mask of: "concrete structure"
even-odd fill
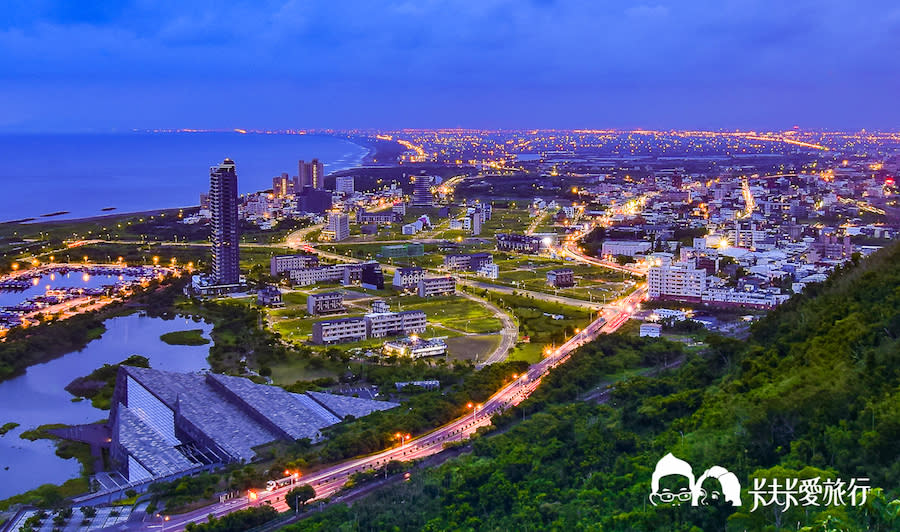
[[[258,446],[280,440],[288,442],[305,439],[315,442],[322,440],[322,429],[340,422],[348,414],[360,417],[377,410],[391,409],[398,404],[315,393],[299,394],[290,393],[279,387],[255,384],[247,379],[209,373],[184,374],[121,365],[118,371],[109,419],[111,432],[110,457],[116,469],[130,482],[177,478],[216,464],[255,461]]]
[[[453,270],[476,271],[486,264],[493,264],[493,256],[489,253],[475,253],[473,254],[447,254],[444,258],[444,268],[448,270]]]
[[[362,272],[366,263],[352,263],[348,264],[339,264],[306,268],[302,268],[289,270],[290,279],[293,286],[307,286],[323,282],[339,282],[345,285],[353,284],[360,281],[362,276]]]
[[[645,241],[607,240],[603,242],[601,249],[601,256],[606,257],[624,256],[633,257],[639,254],[644,254],[651,250],[652,242]]]
[[[335,179],[335,191],[343,194],[350,195],[354,193],[355,189],[355,181],[353,176],[337,176]]]
[[[525,253],[538,253],[541,248],[541,238],[527,235],[504,233],[500,233],[496,235],[497,241],[497,250],[510,251]]]
[[[379,263],[374,261],[365,263],[362,265],[360,275],[360,283],[363,288],[375,290],[380,290],[384,288],[384,277],[383,272]]]
[[[696,268],[692,263],[664,263],[660,265],[650,267],[647,274],[648,284],[648,296],[653,299],[663,299],[667,298],[695,302],[700,302],[707,286],[707,274],[705,270]]]
[[[298,254],[296,255],[285,255],[275,256],[270,259],[270,273],[273,277],[277,277],[283,272],[298,269],[318,266],[319,262],[317,255]]]
[[[499,269],[498,265],[491,262],[492,263],[487,263],[481,266],[476,272],[479,276],[485,277],[489,279],[497,279],[499,276]]]
[[[417,267],[402,267],[400,268],[396,268],[392,284],[393,288],[401,290],[412,290],[416,288],[419,282],[425,276],[423,268]]]
[[[422,381],[413,381],[395,382],[395,388],[399,391],[403,390],[406,386],[413,386],[420,387],[427,390],[434,390],[440,388],[440,381],[436,380],[426,380]]]
[[[388,336],[405,335],[424,332],[427,325],[427,318],[425,312],[420,310],[409,310],[411,311],[370,313],[365,316],[366,328],[366,333],[368,338],[380,338]]]
[[[302,212],[318,214],[324,213],[332,208],[332,193],[328,191],[314,189],[312,186],[307,186],[300,189],[300,193],[297,197],[297,208]]]
[[[385,225],[389,225],[403,219],[391,210],[387,210],[375,212],[369,212],[362,208],[356,212],[356,223],[361,224],[367,224],[372,223]]]
[[[366,340],[366,322],[364,318],[359,317],[320,321],[313,324],[312,333],[312,342],[319,345],[340,343]]]
[[[550,270],[546,275],[547,284],[555,288],[564,288],[571,287],[575,285],[573,269],[568,268]]]
[[[324,187],[324,165],[317,159],[312,159],[308,164],[303,160],[298,161],[298,188],[311,187],[317,190],[322,190]]]
[[[427,297],[443,295],[451,295],[455,293],[455,279],[450,276],[445,277],[424,277],[418,281],[418,285],[417,292],[419,297]]]
[[[307,312],[312,315],[320,315],[344,312],[345,308],[343,304],[343,293],[338,291],[326,292],[314,294],[310,294],[307,298]]]
[[[322,230],[321,235],[323,240],[336,242],[344,240],[350,236],[349,217],[346,213],[332,212],[328,214],[328,222],[326,228]]]
[[[661,333],[662,327],[661,325],[652,323],[645,323],[641,324],[639,333],[640,337],[659,337]]]
[[[210,168],[210,195],[211,229],[213,260],[212,267],[212,283],[216,285],[235,285],[240,283],[239,256],[239,233],[237,179],[234,160],[227,158],[220,164]]]
[[[268,307],[280,307],[284,306],[280,289],[276,286],[270,285],[266,285],[260,289],[257,294],[257,304]]]
[[[411,206],[416,207],[433,207],[434,205],[433,199],[431,191],[432,177],[428,176],[414,176],[414,188],[411,202]]]
[[[414,359],[430,356],[440,356],[445,355],[447,351],[447,347],[442,339],[426,339],[415,337],[409,337],[385,342],[383,346],[383,351],[385,355],[402,356],[408,356]],[[406,385],[420,385],[414,382]],[[436,382],[434,381],[418,381],[421,382]],[[430,387],[422,385],[427,389]]]
[[[424,246],[422,243],[414,242],[415,243],[410,243],[391,245],[385,245],[381,247],[381,251],[380,253],[383,258],[397,258],[416,257],[424,255]]]

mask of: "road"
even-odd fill
[[[392,460],[402,461],[415,460],[441,452],[444,444],[466,439],[480,428],[490,425],[492,416],[518,404],[529,396],[540,384],[544,376],[553,368],[567,361],[574,350],[600,335],[614,332],[628,320],[638,303],[645,298],[646,290],[642,287],[619,301],[601,317],[557,348],[541,361],[530,366],[526,374],[519,376],[510,376],[511,382],[497,392],[481,405],[473,405],[470,412],[427,434],[412,439],[405,443],[369,456],[349,460],[303,476],[300,482],[311,485],[316,491],[316,500],[331,497],[340,490],[352,474],[379,469]],[[165,531],[183,530],[188,523],[204,522],[209,514],[220,516],[233,511],[263,504],[271,504],[276,510],[287,511],[288,507],[284,499],[285,495],[293,486],[288,486],[270,492],[262,491],[255,495],[255,501],[248,496],[203,508],[189,513],[171,517],[165,524]]]
[[[494,313],[495,317],[501,320],[503,327],[500,332],[501,338],[501,342],[498,346],[485,360],[476,366],[480,369],[486,365],[504,361],[508,352],[518,339],[518,326],[507,313],[492,303],[486,300],[464,292],[460,292],[461,296],[471,300],[485,307]]]

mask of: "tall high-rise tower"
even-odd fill
[[[210,204],[213,252],[212,277],[216,285],[238,284],[240,280],[239,261],[239,234],[237,180],[234,161],[226,157],[220,165],[210,167],[210,191],[209,200]]]
[[[433,207],[434,205],[433,197],[431,191],[432,177],[428,176],[421,175],[413,177],[414,187],[411,204],[414,207]]]
[[[313,159],[307,164],[304,160],[299,160],[298,165],[298,189],[301,190],[305,187],[309,186],[316,190],[320,190],[324,189],[324,164],[317,159]]]

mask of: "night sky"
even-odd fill
[[[99,131],[138,128],[425,128],[448,127],[501,128],[706,128],[779,129],[792,127],[838,129],[900,129],[900,4],[893,0],[685,0],[681,1],[549,0],[343,0],[243,1],[179,0],[6,0],[0,11],[0,131]]]

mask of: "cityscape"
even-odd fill
[[[72,64],[96,67],[97,83],[114,88],[138,75],[128,66],[105,64],[114,47],[100,35],[117,29],[122,56],[162,74],[141,112],[100,98],[65,67],[59,79],[93,106],[97,121],[73,128],[84,112],[15,114],[0,123],[0,147],[10,160],[0,179],[8,189],[0,216],[0,532],[68,531],[692,530],[897,530],[900,525],[900,372],[900,132],[879,88],[858,107],[865,129],[812,94],[795,111],[750,98],[758,123],[724,115],[720,103],[684,96],[670,105],[708,110],[702,128],[660,102],[654,129],[617,125],[646,111],[594,77],[600,67],[635,83],[643,78],[604,55],[599,67],[583,64],[597,44],[559,35],[588,49],[552,61],[515,23],[495,30],[514,44],[454,33],[459,69],[480,81],[449,83],[428,62],[447,60],[431,43],[433,29],[404,37],[423,58],[407,59],[423,92],[456,89],[423,105],[420,94],[397,106],[398,121],[360,110],[355,84],[371,80],[373,96],[385,77],[350,59],[395,51],[395,42],[374,40],[349,55],[335,42],[352,34],[340,23],[322,35],[333,51],[311,39],[311,57],[294,49],[281,24],[330,9],[284,3],[266,17],[228,4],[221,13],[245,17],[247,32],[270,28],[269,40],[245,34],[247,51],[280,42],[281,62],[304,60],[333,95],[298,118],[285,98],[283,116],[269,111],[283,87],[230,102],[235,118],[223,125],[218,93],[178,106],[196,75],[172,49],[218,67],[217,51],[230,50],[238,70],[256,65],[261,80],[280,64],[274,51],[251,60],[204,32],[186,41],[181,24],[205,29],[204,17],[172,19],[139,6],[69,12],[58,8],[15,8],[10,26],[28,37],[66,27],[97,49]],[[582,82],[623,103],[605,120],[556,107],[553,80],[522,66],[526,49],[549,71],[585,75]],[[439,22],[434,6],[390,5],[378,14],[366,7],[327,18],[374,31],[368,18],[406,29],[421,16]],[[669,3],[628,7],[615,17],[585,7],[582,15],[598,24],[610,17],[642,34],[680,11]],[[167,53],[151,59],[130,39],[137,15],[168,21],[165,31],[142,44]],[[509,105],[463,104],[480,82],[509,89]],[[560,6],[523,6],[508,12],[527,20],[548,9],[577,34],[583,22]],[[635,51],[635,63],[656,67],[675,93],[698,88]],[[703,46],[736,46],[721,34],[710,38],[691,22],[703,66]],[[321,57],[344,58],[365,79],[324,67]],[[10,72],[23,87],[44,82],[25,65]],[[480,9],[465,7],[458,16],[483,33]],[[49,61],[66,61],[65,41],[48,41]],[[898,11],[859,11],[897,28]],[[1,30],[0,45],[18,59],[31,56],[14,43]],[[765,14],[768,23],[795,21],[796,12]],[[228,84],[228,71],[209,71],[209,83]],[[667,38],[656,36],[645,50],[661,53]],[[496,44],[509,55],[485,64]],[[470,46],[484,46],[483,56],[464,58]],[[887,109],[879,123],[865,104]],[[572,92],[570,106],[593,106]],[[824,93],[844,86],[828,77]]]

